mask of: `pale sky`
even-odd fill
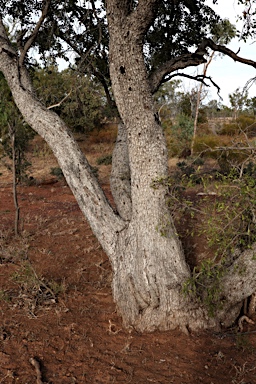
[[[220,94],[224,101],[219,100],[216,92],[213,86],[211,86],[208,98],[207,100],[216,99],[226,105],[229,105],[229,101],[228,94],[232,93],[239,87],[241,91],[248,80],[256,76],[256,69],[247,65],[235,62],[230,57],[224,56],[215,58],[211,64],[209,65],[207,75],[211,76],[214,82],[220,86],[221,90]],[[232,24],[236,25],[237,29],[241,28],[241,24],[237,22],[237,14],[242,12],[243,6],[238,6],[236,0],[218,0],[218,4],[213,5],[213,0],[208,0],[205,2],[224,18],[228,18]],[[240,47],[239,56],[256,61],[256,40],[255,43],[251,40],[245,43],[234,38],[228,46],[231,49],[236,53]],[[256,81],[249,90],[249,97],[253,97],[256,96]],[[202,73],[202,66],[200,66],[195,69],[189,71],[190,74],[195,74],[197,70],[199,75]],[[189,89],[196,85],[191,81],[185,81],[185,88]]]

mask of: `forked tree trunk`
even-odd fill
[[[109,5],[110,57],[110,70],[114,94],[126,131],[131,183],[131,207],[130,220],[127,224],[127,228],[119,235],[113,268],[114,272],[113,289],[114,297],[126,325],[131,325],[142,331],[151,331],[155,329],[166,329],[188,325],[190,315],[186,316],[187,310],[187,301],[182,293],[183,285],[190,275],[171,217],[166,205],[165,196],[166,192],[165,187],[161,186],[154,188],[153,183],[167,176],[167,149],[162,128],[155,117],[154,108],[151,92],[142,52],[142,43],[137,41],[140,33],[139,27],[134,24],[134,30],[130,29],[130,24],[125,24],[122,15],[118,15],[114,8]]]
[[[114,163],[119,160],[120,169],[112,172],[112,187],[116,189],[114,195],[118,212],[117,214],[109,204],[97,181],[91,173],[89,164],[81,152],[64,123],[56,114],[42,106],[34,95],[25,68],[19,68],[15,54],[0,21],[0,69],[4,74],[17,105],[28,124],[46,140],[56,157],[68,183],[80,207],[109,258],[113,268],[113,295],[126,326],[131,326],[140,331],[166,330],[178,327],[185,329],[213,328],[218,329],[221,323],[225,325],[231,324],[239,313],[242,300],[256,290],[256,273],[254,257],[256,247],[240,255],[227,272],[222,283],[223,307],[217,311],[214,318],[209,318],[207,308],[194,298],[183,296],[183,285],[191,275],[188,267],[165,200],[166,191],[164,185],[154,188],[153,183],[167,177],[167,149],[162,128],[155,117],[149,81],[144,62],[142,47],[142,38],[152,15],[152,5],[156,0],[139,0],[137,10],[130,14],[124,13],[123,1],[107,0],[107,10],[110,38],[110,69],[113,89],[118,108],[124,124],[119,145],[114,154]],[[245,265],[248,269],[246,275],[239,274]],[[122,179],[122,171],[126,175]],[[123,157],[121,150],[123,144]]]

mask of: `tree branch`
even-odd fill
[[[234,52],[228,48],[222,45],[217,45],[219,44],[214,43],[214,41],[210,39],[205,39],[200,45],[197,51],[201,51],[206,52],[206,48],[208,47],[212,49],[213,51],[217,51],[226,55],[230,57],[235,61],[251,66],[255,68],[256,68],[256,62],[252,60],[246,59],[239,56]]]
[[[121,27],[120,32],[121,30],[125,31],[124,25],[131,33],[132,31],[133,38],[142,40],[144,36],[155,17],[157,9],[158,0],[139,0],[137,6],[133,8],[131,6],[131,0],[106,0],[107,8],[107,15],[109,19],[111,18],[119,21]]]
[[[21,45],[21,43],[19,49],[20,49],[19,66],[22,67],[25,59],[25,57],[28,51],[32,45],[36,38],[40,28],[48,13],[49,8],[51,1],[52,0],[46,0],[44,7],[43,7],[41,16],[38,21],[33,31],[27,40],[23,48]]]
[[[209,39],[204,39],[197,49],[194,53],[185,54],[178,57],[170,60],[163,64],[157,69],[149,75],[149,78],[151,89],[152,94],[156,92],[162,83],[171,78],[172,77],[166,77],[173,72],[182,69],[192,66],[197,66],[201,64],[208,62],[204,57],[204,55],[207,55],[207,48],[211,48],[213,50],[224,54],[232,58],[233,60],[256,68],[256,62],[252,60],[246,59],[239,56],[234,52],[225,46],[216,44],[213,40]],[[219,89],[219,87],[209,78],[210,81]]]
[[[15,102],[25,120],[49,145],[57,159],[65,177],[81,209],[104,249],[110,257],[114,257],[117,238],[119,232],[125,228],[126,224],[114,211],[108,201],[97,180],[92,173],[90,165],[65,124],[58,115],[41,104],[30,89],[23,87],[20,78],[20,72],[17,64],[16,57],[11,56],[3,50],[3,46],[5,46],[9,43],[9,49],[12,48],[10,42],[0,35],[0,70],[4,75],[12,93]],[[23,77],[29,77],[28,72],[23,65]],[[5,33],[1,27],[1,17],[0,20],[0,32]]]
[[[180,69],[183,69],[192,66],[197,66],[206,62],[206,60],[203,56],[203,54],[199,54],[195,53],[190,53],[182,55],[170,60],[163,64],[157,69],[149,75],[149,79],[151,90],[152,95],[157,91],[161,84],[165,82],[165,77],[171,73]]]
[[[71,89],[68,94],[65,95],[58,103],[51,105],[47,107],[48,110],[59,106],[70,96],[73,90],[74,89]]]
[[[205,79],[209,80],[217,89],[218,93],[220,92],[220,87],[214,82],[210,76],[200,75],[198,75],[194,76],[183,73],[178,72],[176,73],[171,75],[165,78],[164,82],[168,81],[174,77],[179,76],[184,77],[197,81],[201,82],[204,85],[208,87],[209,87],[209,84],[205,83]]]
[[[156,0],[139,0],[138,4],[132,15],[131,19],[134,24],[135,26],[136,24],[136,29],[139,36],[144,37],[144,36],[152,22],[156,14],[158,1]]]

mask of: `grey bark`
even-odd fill
[[[12,48],[0,22],[0,67],[9,85],[16,103],[27,123],[46,140],[56,157],[70,187],[81,209],[111,261],[113,269],[113,295],[126,326],[131,326],[140,331],[166,330],[178,327],[185,329],[213,328],[218,330],[223,322],[227,325],[234,321],[244,296],[248,296],[256,289],[255,268],[255,248],[240,255],[229,269],[221,282],[224,305],[214,318],[210,318],[204,305],[191,297],[185,297],[182,291],[183,285],[191,275],[188,267],[165,200],[166,188],[163,184],[156,188],[152,187],[153,182],[167,176],[167,150],[162,127],[155,118],[153,101],[151,95],[152,87],[144,64],[142,38],[154,15],[154,7],[158,1],[140,0],[135,11],[131,13],[126,10],[127,1],[108,0],[106,3],[110,37],[109,58],[113,91],[125,129],[119,133],[120,147],[113,156],[117,159],[124,148],[121,164],[127,173],[124,184],[121,176],[123,172],[112,173],[112,188],[117,205],[118,215],[110,206],[97,181],[92,174],[88,163],[62,120],[53,112],[47,109],[35,98],[25,67],[20,68],[18,64],[18,55]],[[245,275],[241,274],[241,266],[249,266]],[[130,171],[130,183],[127,182]],[[242,287],[237,291],[236,286]]]
[[[14,54],[13,50],[1,23],[0,24],[0,69],[3,73],[11,90],[15,102],[27,123],[48,143],[57,159],[65,177],[82,211],[87,218],[95,234],[105,250],[111,258],[113,256],[118,232],[123,229],[125,225],[119,216],[114,213],[96,179],[92,173],[90,166],[65,124],[56,113],[49,110],[38,101],[35,96],[25,67],[19,68],[17,53]]]
[[[112,165],[110,181],[111,190],[115,203],[117,209],[120,216],[126,221],[131,219],[132,208],[131,195],[131,181],[129,159],[128,149],[127,142],[127,135],[125,126],[121,122],[118,126],[118,133],[114,150],[112,156]]]

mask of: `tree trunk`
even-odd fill
[[[153,182],[167,177],[167,149],[162,128],[155,117],[154,108],[142,52],[142,44],[136,42],[137,34],[129,29],[129,25],[124,25],[122,17],[113,17],[115,10],[109,6],[110,52],[110,70],[113,89],[118,108],[126,130],[131,182],[131,196],[132,208],[130,221],[126,230],[120,234],[118,241],[116,259],[113,264],[114,276],[113,287],[114,297],[126,325],[132,325],[141,330],[167,329],[178,325],[180,320],[178,313],[186,305],[182,290],[182,285],[190,274],[165,200],[166,191],[164,186],[153,188]]]
[[[98,183],[91,172],[90,167],[64,123],[55,113],[45,108],[35,97],[25,68],[19,68],[17,57],[0,22],[0,67],[9,85],[16,103],[27,123],[46,140],[56,157],[70,187],[80,207],[105,251],[109,257],[113,268],[113,295],[126,326],[131,326],[140,331],[166,330],[178,327],[185,329],[213,328],[218,330],[221,324],[230,325],[238,315],[242,300],[256,290],[255,248],[240,255],[220,282],[222,288],[223,306],[217,310],[214,318],[209,317],[206,307],[194,297],[184,296],[183,291],[184,284],[191,276],[165,200],[166,188],[163,183],[154,189],[154,182],[158,182],[167,176],[167,149],[162,128],[155,116],[150,84],[144,63],[142,39],[153,13],[154,0],[140,0],[134,13],[124,12],[126,2],[114,0],[107,0],[107,11],[110,37],[109,58],[113,91],[123,123],[119,136],[125,152],[116,149],[114,164],[119,160],[126,177],[122,178],[122,171],[112,172],[112,187],[117,190],[113,193],[117,203],[118,215],[112,209]],[[249,265],[248,273],[243,276],[244,265]],[[120,201],[123,190],[126,194]]]
[[[110,182],[111,190],[118,212],[121,217],[125,220],[130,220],[131,218],[132,207],[131,198],[131,181],[128,149],[127,142],[127,135],[125,126],[121,122],[118,126],[118,133],[114,150],[112,156],[112,166]]]

